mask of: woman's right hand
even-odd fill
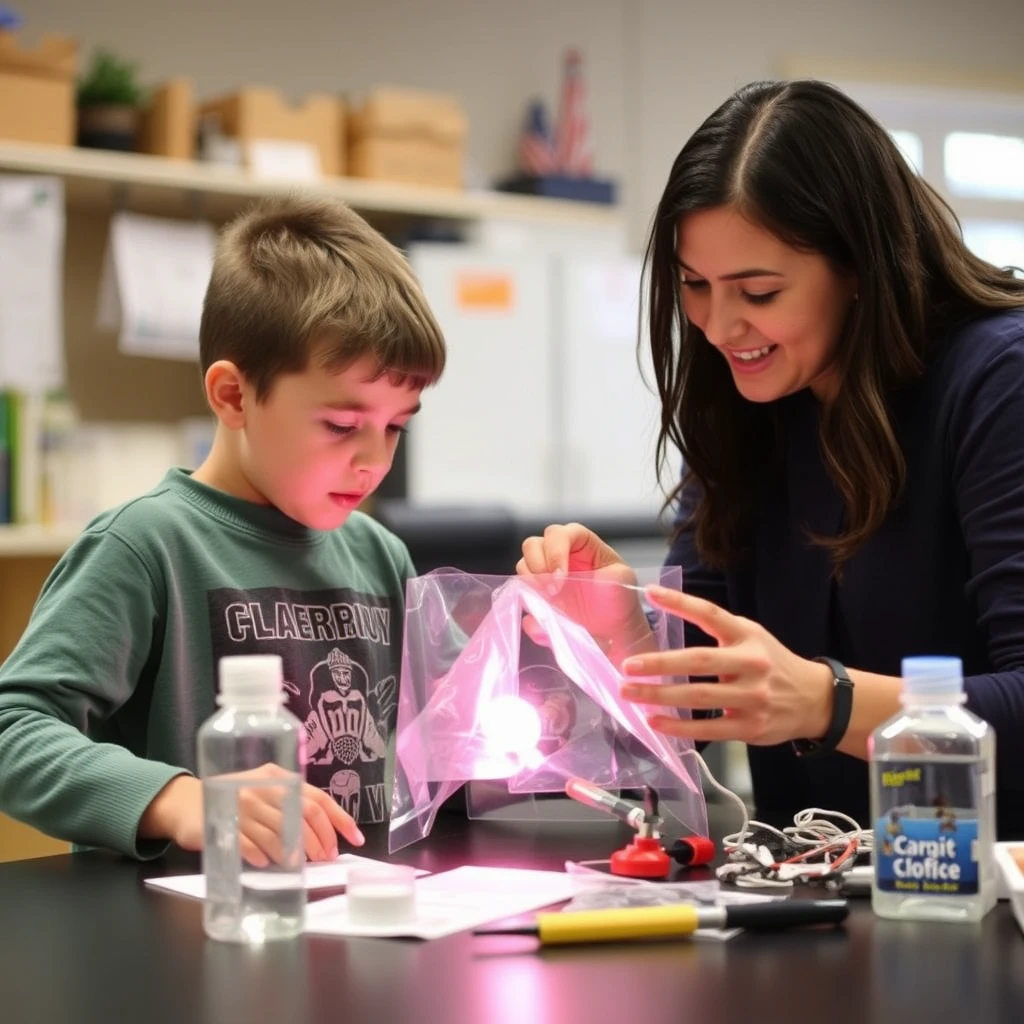
[[[627,655],[645,649],[650,638],[650,629],[640,601],[635,574],[618,553],[593,532],[578,523],[548,526],[541,537],[529,537],[522,544],[522,557],[516,567],[517,573],[528,580],[544,573],[556,578],[542,591],[552,604],[586,629],[602,646],[616,666]],[[523,626],[533,638],[539,640],[536,624],[527,618]],[[587,573],[579,581],[565,576],[574,573]]]

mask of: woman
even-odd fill
[[[719,680],[662,686],[626,681],[622,693],[633,701],[697,710],[708,717],[653,717],[656,728],[696,740],[746,740],[759,816],[784,820],[803,807],[837,808],[868,824],[867,740],[873,729],[899,709],[901,657],[911,654],[953,654],[964,660],[967,705],[997,730],[999,832],[1004,837],[1024,835],[1024,744],[1016,739],[1024,719],[1024,282],[970,254],[948,207],[910,168],[884,129],[839,91],[818,81],[753,83],[729,98],[695,133],[677,156],[655,218],[647,252],[651,348],[662,409],[658,464],[671,444],[682,452],[686,472],[671,498],[679,512],[668,562],[682,566],[684,594],[660,593],[655,602],[687,621],[687,649],[637,655],[622,661],[624,676],[687,675]],[[614,551],[581,525],[552,526],[524,543],[520,573],[596,570],[616,575],[627,571]],[[629,646],[622,630],[641,630],[635,609],[588,607],[590,630]]]

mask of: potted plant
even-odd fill
[[[123,60],[106,50],[100,49],[93,54],[91,64],[77,87],[78,129],[78,146],[130,151],[134,150],[144,92],[137,80],[136,65]]]

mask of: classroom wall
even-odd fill
[[[599,170],[621,179],[633,243],[638,244],[675,152],[690,131],[737,86],[748,80],[781,74],[795,59],[811,59],[817,69],[879,66],[881,73],[1024,86],[1020,60],[1024,20],[1023,0],[859,0],[843,3],[832,0],[733,0],[727,3],[696,3],[691,0],[457,0],[251,0],[229,4],[215,0],[179,0],[172,4],[140,0],[28,0],[17,5],[31,31],[64,31],[76,34],[87,51],[100,42],[138,60],[147,79],[155,81],[183,72],[191,75],[201,96],[211,96],[240,84],[275,83],[295,98],[309,90],[360,90],[379,83],[446,90],[459,95],[470,117],[469,157],[475,175],[488,180],[509,170],[514,160],[515,135],[527,100],[537,94],[553,103],[557,100],[560,55],[567,45],[584,51]]]

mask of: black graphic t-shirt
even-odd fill
[[[282,656],[288,709],[305,725],[307,781],[328,793],[357,820],[372,823],[384,821],[387,807],[384,776],[388,744],[394,728],[397,699],[397,679],[393,651],[400,641],[400,628],[393,637],[392,610],[383,599],[345,589],[301,592],[273,587],[246,591],[223,588],[209,593],[211,641],[214,663],[233,654],[273,653]]]

